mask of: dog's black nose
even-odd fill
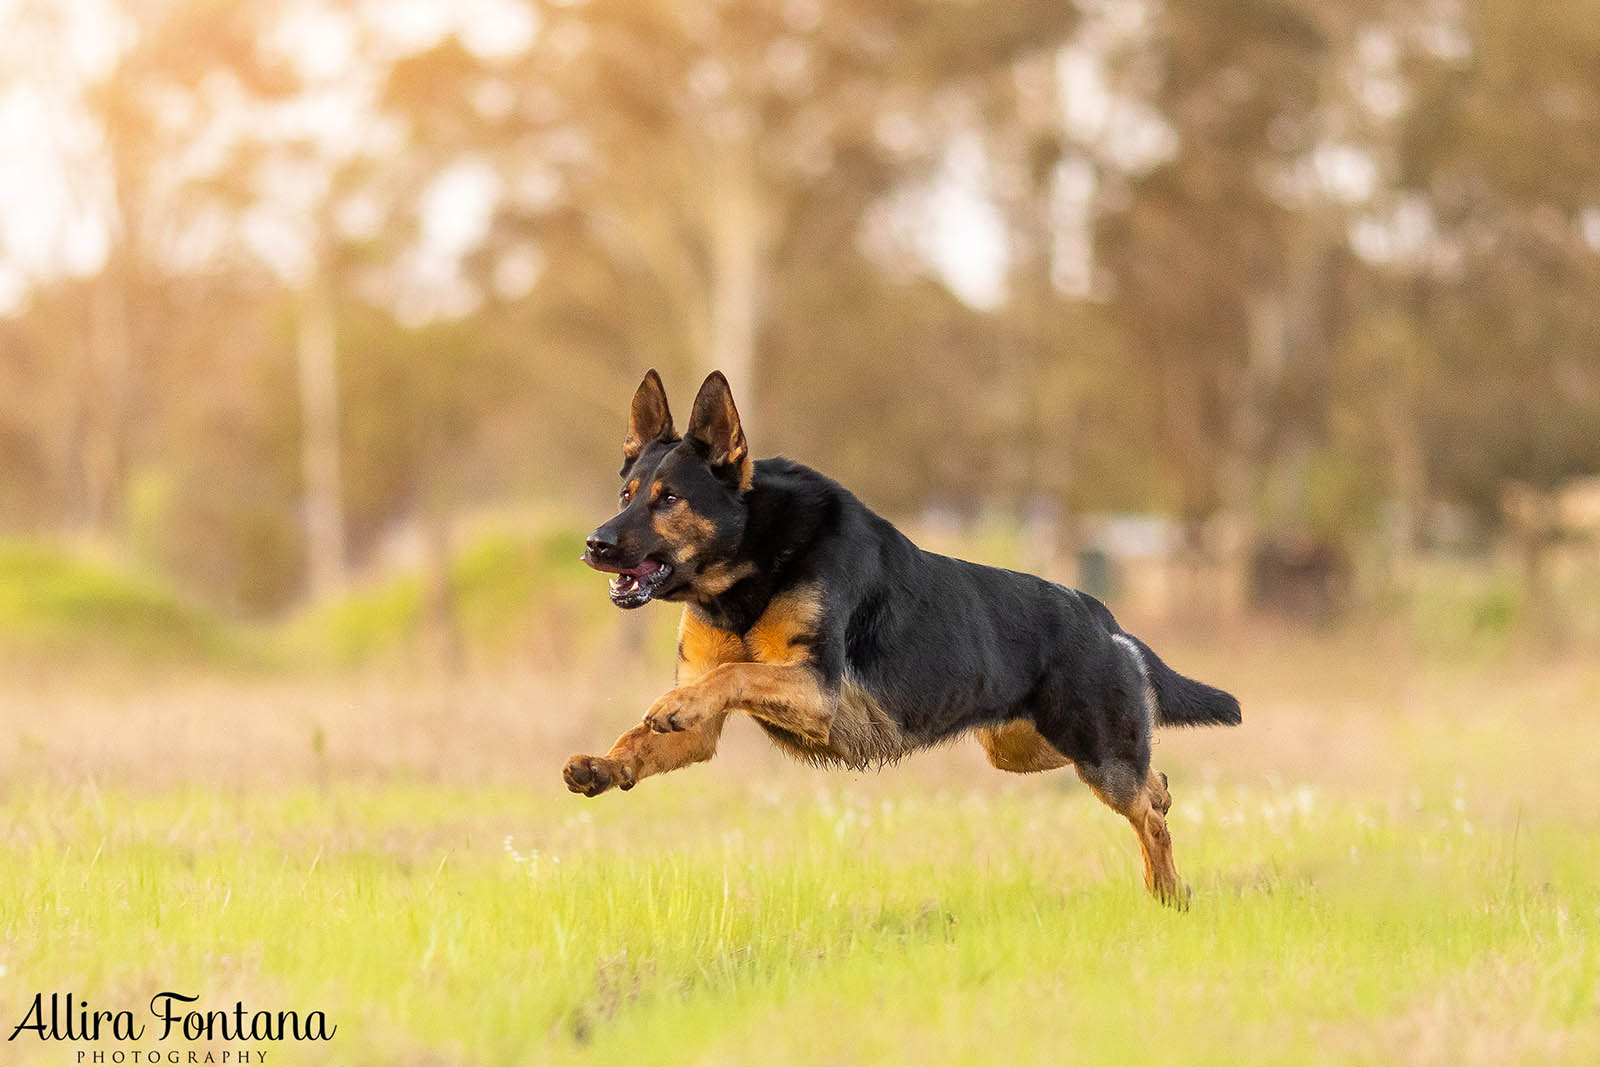
[[[587,549],[591,558],[598,561],[606,561],[612,558],[617,554],[618,546],[616,542],[602,530],[598,530],[589,536],[586,542]]]

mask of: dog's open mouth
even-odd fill
[[[585,562],[595,569],[613,574],[610,584],[610,599],[620,608],[636,608],[648,603],[655,593],[671,575],[672,568],[670,564],[648,559],[633,567],[624,568],[598,562],[585,558]]]

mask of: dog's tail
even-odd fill
[[[1142,659],[1145,676],[1155,695],[1157,724],[1164,726],[1237,725],[1242,721],[1241,707],[1237,699],[1229,693],[1179,674],[1162,662],[1146,644],[1130,635],[1124,635]]]

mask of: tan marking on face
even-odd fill
[[[712,522],[692,510],[687,502],[681,499],[670,506],[652,513],[652,527],[658,535],[672,545],[679,562],[694,558],[701,547],[711,540],[715,533],[715,527]]]
[[[762,615],[744,636],[744,644],[750,659],[761,662],[791,664],[808,662],[811,656],[808,639],[814,636],[822,613],[820,593],[815,586],[807,585],[784,591],[774,597]]]
[[[695,608],[686,607],[681,617],[679,631],[679,657],[677,667],[677,685],[686,685],[698,681],[720,664],[746,661],[747,657],[744,645],[738,634],[712,626]]]
[[[1067,766],[1072,762],[1065,757],[1039,733],[1032,723],[1025,720],[1015,720],[999,726],[980,728],[976,733],[990,763],[996,768],[1015,773],[1029,773],[1052,770]]]

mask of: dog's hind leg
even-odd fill
[[[1172,803],[1165,775],[1152,769],[1147,770],[1142,781],[1137,770],[1130,764],[1114,760],[1099,764],[1077,765],[1078,774],[1103,802],[1129,820],[1139,841],[1143,858],[1145,881],[1148,890],[1164,904],[1182,909],[1187,906],[1190,891],[1177,874],[1166,816]]]
[[[1066,767],[1071,761],[1064,756],[1028,720],[1018,719],[996,726],[977,729],[976,734],[990,763],[998,769],[1014,773],[1033,773]]]
[[[1138,837],[1144,862],[1146,887],[1162,902],[1181,908],[1187,903],[1188,891],[1177,874],[1165,817],[1172,803],[1165,775],[1151,768],[1142,781],[1132,762],[1114,759],[1097,763],[1077,764],[1077,772],[1103,802],[1129,819]],[[1029,722],[1019,719],[999,726],[982,728],[975,732],[992,766],[1013,773],[1031,773],[1058,769],[1072,763]]]

